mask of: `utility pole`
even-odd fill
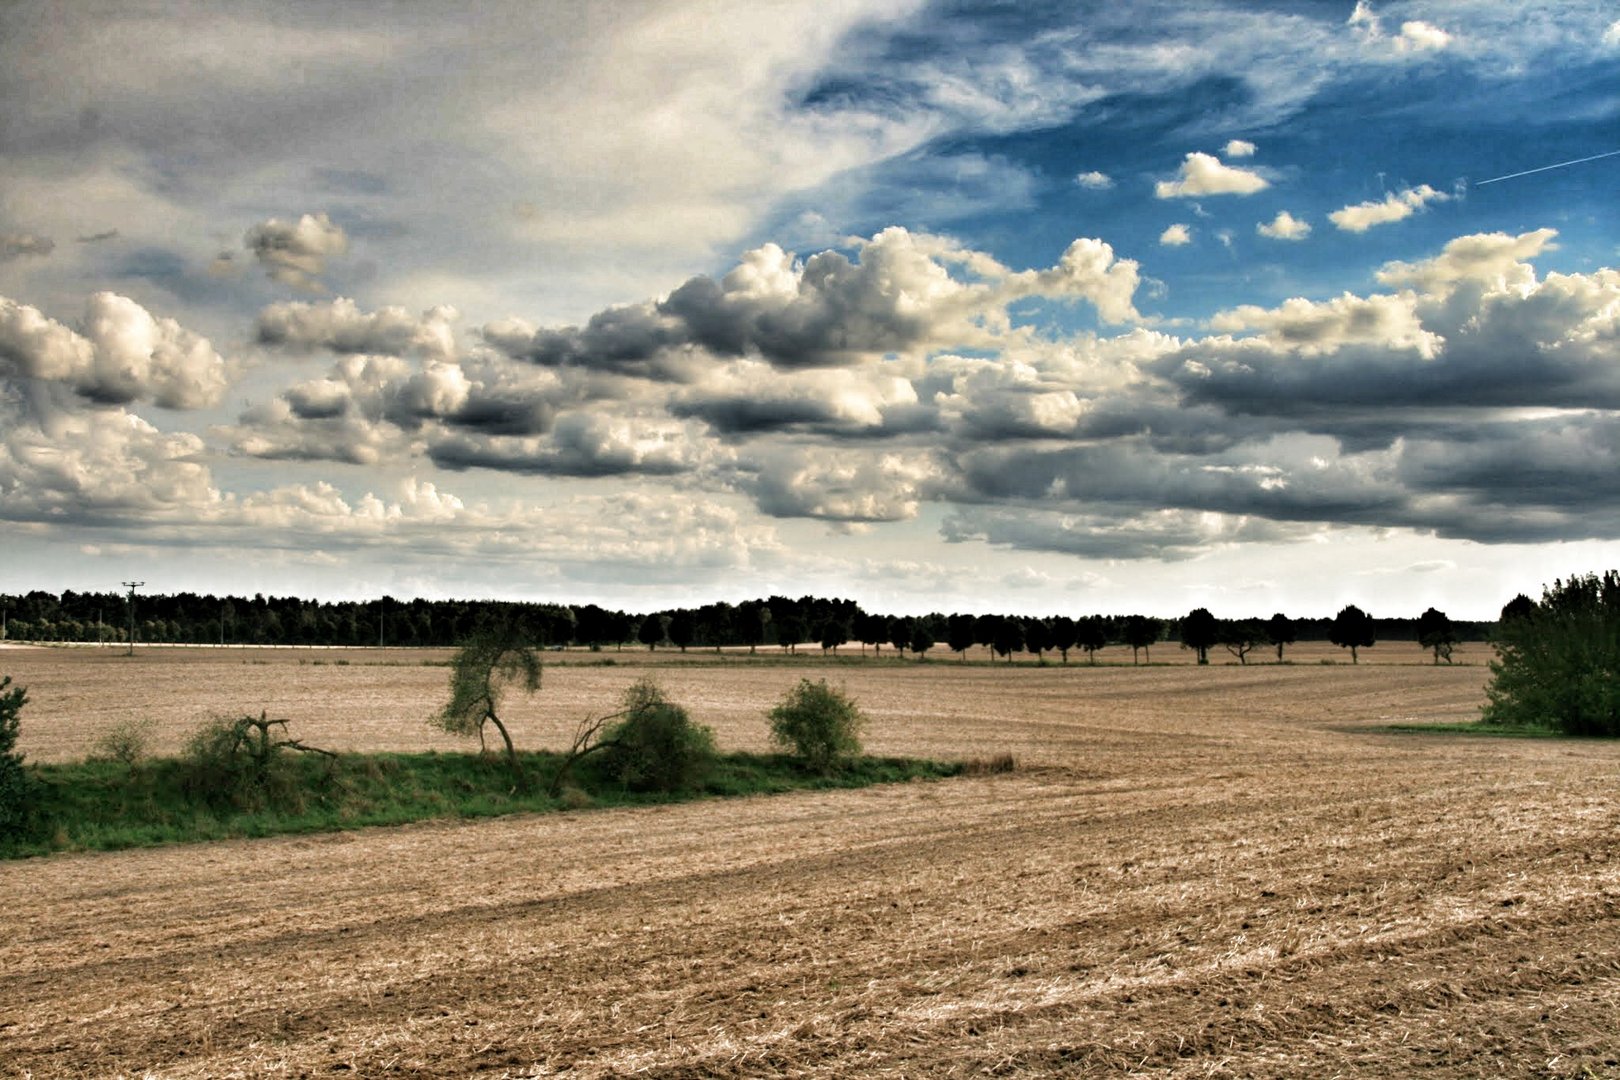
[[[145,581],[127,582],[120,583],[128,589],[128,650],[126,655],[133,656],[133,647],[135,639],[135,589],[144,586]]]

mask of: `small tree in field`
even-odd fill
[[[1221,628],[1221,642],[1229,653],[1237,657],[1241,665],[1247,666],[1247,655],[1267,640],[1265,628],[1256,620],[1243,619],[1224,623]]]
[[[1200,607],[1193,610],[1180,621],[1180,641],[1182,646],[1196,651],[1198,665],[1208,665],[1208,650],[1219,642],[1221,626],[1214,616],[1205,608]]]
[[[1336,615],[1330,627],[1329,634],[1329,643],[1351,650],[1353,663],[1359,663],[1358,650],[1362,647],[1372,647],[1375,643],[1374,620],[1354,604],[1345,607]]]
[[[924,620],[918,619],[915,623],[909,646],[913,653],[919,661],[925,660],[927,651],[933,647],[935,642]]]
[[[829,687],[825,680],[815,681],[803,679],[768,713],[772,742],[802,759],[810,768],[823,772],[830,771],[843,761],[858,754],[861,747],[859,736],[866,720],[853,700],[839,690]]]
[[[1284,658],[1284,647],[1297,642],[1297,630],[1293,620],[1281,612],[1273,614],[1265,625],[1265,633],[1268,642],[1276,648],[1277,659],[1280,664]]]
[[[478,736],[482,748],[486,724],[493,724],[503,740],[508,762],[515,774],[520,769],[511,733],[496,712],[506,689],[514,683],[527,694],[540,688],[542,671],[540,656],[526,638],[512,628],[487,628],[476,633],[463,644],[451,661],[450,700],[431,720],[435,725],[453,735]]]
[[[950,649],[959,653],[961,661],[965,662],[967,650],[976,643],[976,618],[970,614],[952,614],[947,621],[947,643]]]
[[[24,688],[7,689],[11,684],[10,676],[0,677],[0,841],[21,837],[29,820],[31,795],[29,778],[23,766],[23,755],[14,750],[20,727],[19,713],[27,698]]]
[[[1155,617],[1132,615],[1125,618],[1122,630],[1123,641],[1133,648],[1133,665],[1137,662],[1138,652],[1146,651],[1147,659],[1151,663],[1150,646],[1161,638],[1164,626],[1163,621]]]
[[[1108,645],[1108,626],[1103,616],[1093,615],[1078,619],[1076,626],[1076,644],[1088,653],[1088,664],[1095,665],[1095,653]]]
[[[1455,629],[1450,619],[1436,608],[1430,607],[1421,614],[1417,622],[1417,638],[1420,646],[1432,651],[1435,666],[1443,659],[1450,664],[1453,648],[1458,641]]]
[[[1488,700],[1482,719],[1491,724],[1550,727],[1569,735],[1620,737],[1620,605],[1620,573],[1611,571],[1557,581],[1544,591],[1542,600],[1527,611],[1522,608],[1498,624],[1494,642],[1499,658],[1490,664],[1493,677],[1486,689]]]

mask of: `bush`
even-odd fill
[[[23,838],[32,817],[33,794],[31,781],[23,766],[23,755],[14,750],[20,731],[20,710],[27,700],[25,688],[6,689],[11,685],[10,676],[0,678],[0,842]]]
[[[1548,727],[1569,735],[1620,736],[1620,573],[1611,570],[1602,575],[1576,576],[1548,587],[1534,608],[1499,622],[1494,639],[1499,658],[1491,663],[1493,678],[1486,691],[1489,700],[1483,710],[1484,722],[1507,726]]]
[[[825,772],[830,771],[845,760],[860,753],[861,747],[859,736],[866,720],[853,700],[839,690],[829,687],[824,680],[813,682],[807,678],[801,680],[768,714],[773,742],[802,759],[810,768]]]
[[[668,793],[699,787],[707,777],[715,761],[716,749],[711,729],[694,723],[685,709],[669,701],[654,682],[644,679],[630,686],[623,698],[623,718],[604,738],[604,769],[629,790]]]
[[[120,762],[132,771],[148,756],[148,748],[153,722],[149,719],[127,719],[120,722],[97,739],[93,746],[93,757]]]
[[[269,720],[263,711],[259,717],[216,718],[197,730],[188,741],[182,760],[182,786],[189,796],[219,807],[253,810],[273,806],[296,810],[301,809],[303,797],[295,771],[290,766],[285,749],[321,755],[334,763],[337,755],[286,737],[287,720]],[[279,738],[271,729],[281,728]]]

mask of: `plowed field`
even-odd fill
[[[572,657],[547,669],[545,690],[513,714],[524,745],[560,744],[578,718],[650,671],[730,748],[764,746],[763,711],[802,673],[840,681],[870,713],[869,749],[941,757],[1016,753],[1014,774],[889,787],[0,863],[0,1074],[47,1076],[487,1075],[492,1076],[1620,1076],[1620,746],[1593,742],[1384,735],[1375,728],[1393,720],[1472,720],[1488,673],[1482,665],[1433,668],[1390,648],[1360,666],[965,667],[944,659],[921,665],[649,662],[627,653],[605,668]],[[452,746],[421,723],[443,696],[446,672],[399,653],[392,668],[307,654],[156,653],[121,663],[86,650],[5,650],[0,666],[30,688],[22,748],[34,758],[74,757],[122,715],[150,715],[168,748],[209,713],[270,709],[310,742],[352,748]]]

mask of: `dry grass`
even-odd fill
[[[932,784],[39,860],[0,867],[0,1072],[49,1076],[469,1075],[696,1076],[1390,1075],[1620,1077],[1620,745],[1391,735],[1366,730],[1393,721],[1474,718],[1486,669],[1419,665],[997,669],[939,663],[822,669],[867,709],[873,750],[1019,762],[1017,771]],[[59,650],[6,653],[0,665],[31,688],[22,748],[38,757],[74,756],[123,715],[152,716],[160,745],[209,712],[264,707],[294,718],[321,745],[441,747],[421,719],[443,696],[444,668],[255,664],[155,654],[131,666]],[[660,661],[659,679],[730,747],[764,747],[764,711],[798,675],[784,666],[702,664]],[[518,726],[529,745],[563,740],[581,711],[600,707],[640,673],[620,667],[555,666]]]

